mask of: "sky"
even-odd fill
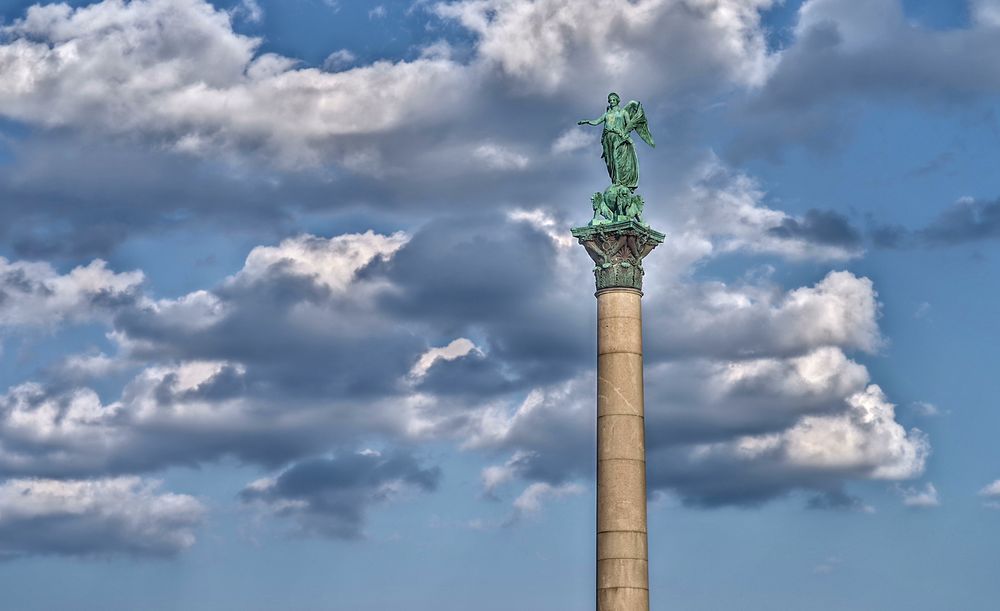
[[[592,609],[594,593],[595,306],[591,260],[568,232],[591,217],[590,195],[606,186],[597,129],[576,125],[603,112],[609,90],[644,103],[656,148],[637,142],[646,219],[668,238],[646,261],[644,320],[651,599],[654,610],[991,610],[1000,596],[1000,465],[996,303],[1000,292],[1000,0],[217,0],[109,0],[55,4],[0,1],[0,592],[10,609],[434,611]]]

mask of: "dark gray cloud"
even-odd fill
[[[293,520],[303,533],[341,539],[355,539],[362,537],[366,513],[375,506],[405,493],[408,488],[428,493],[436,489],[442,475],[438,467],[425,467],[413,455],[399,452],[386,456],[370,451],[330,458],[315,458],[296,463],[273,478],[255,481],[242,491],[239,496],[244,502],[258,504],[276,515]]]
[[[861,9],[850,0],[805,3],[799,14],[794,40],[776,56],[778,61],[763,86],[734,112],[737,129],[729,154],[735,159],[758,157],[779,159],[788,146],[806,146],[823,152],[844,143],[861,110],[860,103],[890,100],[937,109],[959,110],[972,108],[1000,93],[1000,72],[995,65],[978,59],[993,56],[1000,50],[995,24],[975,20],[965,28],[940,31],[917,25],[907,18],[901,0],[871,0]]]
[[[1000,200],[985,201],[968,198],[963,198],[939,214],[922,228],[913,229],[900,225],[873,225],[869,231],[871,241],[877,247],[887,249],[928,248],[948,247],[1000,239]]]
[[[260,172],[241,172],[238,168],[204,162],[191,156],[153,149],[138,143],[94,140],[82,134],[61,132],[51,134],[42,132],[21,136],[10,147],[11,160],[0,165],[0,199],[5,203],[0,212],[0,239],[17,255],[25,258],[64,259],[75,260],[107,255],[128,238],[152,233],[194,227],[203,222],[275,235],[285,227],[297,207],[320,201],[318,179],[298,181],[296,175],[277,177]]]
[[[1000,238],[1000,200],[989,201],[961,200],[942,213],[917,233],[920,239],[930,245],[952,245]]]
[[[862,245],[863,238],[861,233],[853,226],[845,215],[831,210],[824,210],[810,209],[802,219],[791,217],[784,219],[780,225],[769,230],[772,234],[785,239],[800,239],[821,244],[841,246],[848,248],[855,248]]]

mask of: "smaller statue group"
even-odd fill
[[[643,198],[635,193],[638,183],[638,162],[634,144],[630,136],[634,130],[649,146],[655,146],[642,105],[636,101],[630,101],[624,108],[620,106],[620,97],[616,92],[608,95],[608,106],[606,111],[599,119],[579,121],[578,125],[603,125],[602,140],[603,157],[612,183],[604,192],[596,192],[592,198],[594,215],[590,226],[634,220],[642,224]]]

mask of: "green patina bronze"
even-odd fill
[[[589,224],[594,225],[632,220],[642,223],[643,198],[635,193],[639,179],[638,160],[631,134],[634,130],[643,141],[655,147],[642,105],[636,101],[630,101],[624,108],[620,106],[620,97],[616,92],[608,95],[608,106],[606,112],[598,119],[579,121],[578,125],[603,125],[602,140],[602,156],[606,165],[611,184],[604,192],[595,193],[592,198],[594,217]]]
[[[612,288],[629,288],[641,290],[644,271],[641,261],[658,245],[664,242],[665,236],[649,227],[642,219],[644,204],[643,198],[635,193],[639,177],[637,156],[631,134],[634,130],[649,146],[656,146],[649,131],[644,110],[639,102],[631,101],[622,108],[618,94],[610,93],[606,112],[598,119],[577,122],[581,125],[604,125],[602,136],[603,157],[612,184],[603,192],[597,192],[592,196],[593,218],[586,226],[573,229],[572,234],[585,248],[596,264],[594,270],[597,290]]]
[[[594,271],[597,291],[609,288],[631,288],[642,291],[642,281],[644,273],[642,261],[655,247],[664,242],[665,235],[633,220],[626,220],[621,222],[590,225],[573,229],[572,234],[585,248],[595,263]]]

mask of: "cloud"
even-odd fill
[[[408,374],[423,355],[431,359],[418,384],[423,390],[456,385],[436,376],[443,363],[458,365],[459,355],[446,349],[428,355],[425,341],[375,307],[380,294],[391,289],[383,267],[408,240],[404,234],[382,235],[369,232],[324,239],[304,235],[250,251],[243,268],[210,291],[199,290],[174,299],[154,299],[142,294],[109,310],[106,317],[118,353],[111,356],[72,356],[48,373],[54,380],[17,384],[0,397],[0,472],[21,475],[71,476],[148,471],[175,464],[193,465],[229,456],[273,467],[371,434],[406,439],[433,425],[420,406],[434,401],[413,390]],[[140,369],[115,400],[103,401],[94,389],[79,385],[95,373],[124,364]]]
[[[141,134],[170,143],[178,150],[211,155],[221,151],[261,151],[287,165],[315,164],[331,138],[382,131],[416,118],[431,119],[429,112],[444,113],[450,98],[441,94],[447,90],[461,90],[462,68],[448,60],[420,58],[410,62],[383,62],[336,73],[296,67],[297,61],[271,53],[257,54],[261,40],[234,33],[228,14],[201,0],[140,0],[128,3],[107,1],[77,8],[61,5],[32,6],[24,17],[3,28],[9,42],[0,46],[0,68],[5,86],[0,87],[0,103],[7,117],[49,127],[75,127],[121,135]],[[40,113],[36,104],[47,99],[46,112]],[[363,117],[349,109],[364,108]]]
[[[428,492],[435,490],[441,477],[440,470],[435,467],[423,467],[414,456],[403,453],[396,453],[389,456],[369,452],[306,460],[295,464],[274,477],[258,480],[248,485],[239,495],[244,502],[254,504],[275,515],[293,520],[301,532],[339,539],[356,539],[362,537],[366,513],[374,506],[395,500],[408,490]]]
[[[85,322],[106,318],[117,308],[136,300],[145,275],[139,271],[118,273],[108,270],[106,262],[97,259],[85,266],[79,266],[64,274],[59,274],[49,263],[39,262],[9,261],[0,256],[0,328],[31,327],[54,327],[65,322]]]
[[[498,170],[523,170],[528,166],[530,159],[525,155],[518,153],[498,144],[487,142],[476,147],[473,151],[473,155],[484,163],[487,167]]]
[[[782,221],[781,225],[770,229],[771,233],[787,239],[799,238],[819,244],[837,245],[849,248],[855,248],[861,245],[862,237],[859,231],[854,228],[843,214],[832,211],[813,210],[808,211],[804,219],[787,218]]]
[[[264,16],[264,12],[257,0],[240,0],[240,3],[232,10],[232,14],[238,18],[242,18],[251,23],[260,23]]]
[[[65,481],[38,479],[12,479],[0,484],[0,559],[34,555],[98,556],[113,554],[126,554],[140,556],[170,556],[190,547],[195,541],[194,531],[201,524],[205,508],[194,498],[187,495],[158,492],[159,482],[132,477],[120,477],[93,480]]]
[[[599,140],[596,131],[588,131],[578,128],[572,128],[562,133],[552,144],[551,151],[555,154],[565,154],[588,148],[594,150]]]
[[[845,137],[847,113],[856,111],[856,101],[888,100],[934,107],[960,107],[1000,92],[1000,72],[993,66],[970,58],[990,57],[998,52],[993,2],[975,2],[972,6],[972,23],[964,29],[931,30],[907,20],[901,0],[871,0],[861,5],[850,0],[807,0],[799,9],[793,42],[773,56],[773,67],[758,90],[745,103],[737,104],[736,120],[744,126],[737,136],[731,152],[737,159],[753,156],[780,157],[782,149],[793,144],[823,149],[838,145]]]
[[[699,355],[734,359],[773,356],[799,356],[823,346],[837,346],[845,349],[876,352],[884,342],[878,327],[880,307],[872,280],[842,271],[831,272],[813,286],[784,291],[778,287],[755,283],[731,286],[720,282],[686,283],[666,286],[663,309],[651,309],[650,327],[660,330],[647,341],[646,352],[655,359],[674,355],[690,357]]]
[[[941,409],[936,405],[932,403],[922,401],[918,401],[911,404],[912,411],[918,415],[924,417],[933,417],[940,416],[942,413]]]
[[[491,465],[484,468],[481,473],[481,478],[484,491],[485,498],[497,499],[497,490],[502,486],[510,482],[516,478],[522,467],[521,463],[531,455],[527,452],[519,451],[513,454],[505,463],[498,465]]]
[[[994,0],[971,0],[969,6],[971,15],[974,21],[985,26],[992,27],[1000,26],[1000,5]]]
[[[901,487],[897,488],[897,492],[901,495],[903,504],[908,507],[917,508],[931,508],[940,506],[941,503],[937,489],[932,483],[928,482],[923,489],[912,487]]]
[[[326,239],[308,235],[302,235],[282,241],[277,247],[260,246],[253,249],[247,257],[243,268],[232,280],[233,284],[251,284],[266,281],[272,274],[311,278],[315,284],[337,292],[344,292],[352,282],[356,273],[377,258],[385,262],[408,241],[408,236],[400,231],[391,235],[377,234],[370,230],[363,234],[349,234]]]
[[[945,246],[1000,238],[1000,200],[988,202],[979,201],[964,197],[942,213],[918,233],[921,240],[932,246]]]
[[[468,355],[473,352],[482,353],[471,340],[464,338],[459,338],[454,340],[446,346],[437,348],[431,348],[422,354],[409,373],[410,377],[417,379],[424,377],[434,364],[439,360],[448,361],[452,361]]]
[[[694,166],[684,188],[667,203],[667,229],[671,238],[664,246],[670,253],[670,258],[680,261],[683,269],[702,258],[733,253],[771,254],[791,259],[846,260],[860,256],[864,250],[846,219],[832,212],[813,211],[799,219],[765,204],[766,194],[759,183],[749,175],[731,170],[713,154]]]
[[[328,71],[333,72],[347,68],[357,60],[357,56],[348,49],[341,49],[331,53],[323,62],[323,68]]]
[[[531,483],[514,501],[513,506],[515,513],[510,522],[515,521],[529,515],[537,514],[542,510],[544,503],[552,499],[558,499],[582,494],[585,490],[583,486],[573,483],[568,483],[556,486],[542,482]]]
[[[36,6],[2,29],[7,38],[0,46],[0,104],[7,118],[47,128],[66,128],[118,139],[137,138],[208,159],[251,158],[283,168],[320,167],[332,162],[354,173],[371,164],[351,163],[359,150],[374,149],[384,175],[407,172],[415,156],[381,137],[405,133],[415,147],[447,156],[449,149],[466,149],[477,126],[509,123],[515,113],[524,124],[518,139],[551,139],[548,130],[533,127],[553,109],[551,95],[622,87],[641,96],[710,95],[760,82],[770,63],[759,12],[774,0],[648,1],[640,4],[553,0],[524,4],[502,0],[428,4],[432,17],[457,24],[476,37],[472,55],[460,63],[436,40],[411,60],[383,61],[352,67],[353,55],[340,50],[329,57],[324,70],[302,65],[297,59],[261,51],[261,40],[233,31],[233,15],[255,21],[263,16],[257,2],[246,1],[227,13],[202,0],[138,0],[126,3],[107,0],[82,7],[55,5]],[[506,92],[512,79],[519,93],[512,98]],[[374,19],[386,12],[376,6],[370,13]]]
[[[929,451],[929,444],[923,433],[915,429],[908,432],[894,421],[894,411],[877,386],[870,386],[864,391],[848,397],[846,409],[839,413],[804,417],[793,426],[779,433],[745,436],[729,441],[675,448],[667,447],[649,451],[650,484],[655,488],[666,487],[678,490],[686,503],[699,506],[740,505],[756,505],[798,489],[838,494],[845,479],[865,479],[886,480],[909,479],[922,474]]]
[[[912,229],[898,225],[875,225],[871,230],[872,241],[877,247],[889,249],[924,248],[936,248],[951,247],[1000,239],[1000,200],[984,201],[966,197],[960,199],[940,213],[922,228]]]
[[[843,563],[841,558],[833,556],[826,559],[822,562],[816,565],[813,569],[813,573],[819,575],[828,575],[834,573]]]
[[[795,370],[748,368],[738,377],[724,375],[725,365],[719,364],[720,375],[705,379],[705,365],[689,365],[665,377],[662,368],[648,370],[646,399],[648,470],[651,489],[674,491],[685,503],[699,506],[755,505],[800,489],[825,495],[838,494],[845,481],[857,479],[906,480],[922,474],[931,446],[921,430],[907,431],[895,421],[895,410],[876,385],[866,385],[867,374],[861,366],[851,363],[852,376],[835,382],[829,374],[795,379]],[[591,477],[593,429],[591,375],[582,375],[571,383],[533,392],[512,413],[499,406],[484,408],[467,436],[470,447],[515,452],[510,459],[483,474],[488,495],[500,485],[516,478],[560,484],[576,477]],[[812,364],[816,373],[823,371],[823,358]]]
[[[476,47],[480,59],[523,87],[550,92],[609,90],[611,86],[642,92],[679,88],[694,81],[704,84],[713,79],[751,84],[761,80],[769,64],[758,11],[774,4],[769,0],[729,0],[691,3],[674,0],[658,0],[635,3],[619,3],[595,1],[545,0],[524,4],[507,0],[465,0],[435,3],[434,10],[439,16],[454,20],[477,36]],[[671,58],[672,69],[664,69],[662,59]]]
[[[979,496],[984,498],[984,506],[993,509],[1000,509],[1000,479],[982,488],[979,492]]]
[[[558,487],[592,477],[593,335],[579,332],[592,324],[592,302],[579,299],[579,288],[592,282],[585,254],[559,238],[566,223],[544,209],[510,215],[453,217],[406,234],[347,234],[326,238],[303,235],[251,250],[242,268],[215,286],[166,300],[143,295],[117,307],[107,319],[117,352],[107,358],[132,363],[139,370],[115,399],[102,401],[97,392],[53,369],[54,380],[13,386],[0,400],[0,471],[17,476],[82,477],[96,474],[145,472],[173,465],[199,465],[228,456],[272,469],[373,438],[387,444],[449,443],[497,462],[482,475],[487,497],[514,480]],[[920,473],[929,447],[924,434],[899,427],[892,406],[847,352],[879,350],[878,300],[871,280],[835,271],[810,286],[787,289],[755,276],[733,285],[699,281],[651,266],[647,347],[647,395],[651,481],[656,489],[671,490],[693,504],[750,504],[799,490],[829,495],[853,479],[907,479]],[[692,225],[709,242],[708,259],[730,236]],[[752,198],[738,205],[753,213],[759,202]]]
[[[332,54],[324,70],[260,51],[261,40],[234,32],[230,15],[201,0],[140,0],[126,4],[108,1],[77,8],[35,7],[7,27],[0,53],[0,104],[7,118],[34,127],[29,138],[15,139],[12,164],[0,168],[0,195],[6,202],[2,226],[45,227],[9,236],[21,255],[83,257],[107,253],[129,236],[174,229],[218,227],[272,237],[289,235],[299,218],[378,211],[404,227],[440,213],[453,213],[474,199],[484,208],[563,208],[576,197],[584,163],[599,164],[593,157],[568,154],[598,135],[568,128],[566,117],[594,111],[581,92],[613,85],[644,99],[671,99],[671,111],[699,107],[705,99],[757,81],[769,60],[758,13],[772,0],[727,0],[720,2],[657,0],[638,4],[547,0],[523,6],[513,2],[430,4],[431,12],[477,35],[472,55],[451,52],[440,40],[419,51],[414,60],[354,65],[343,49]],[[797,219],[761,205],[759,190],[716,179],[689,197],[690,167],[701,163],[690,139],[677,134],[656,151],[672,156],[666,172],[649,174],[648,189],[679,196],[649,210],[652,220],[681,228],[678,267],[700,257],[707,236],[690,232],[694,221],[720,221],[695,214],[729,208],[719,231],[731,234],[724,251],[752,250],[802,258],[848,259],[859,254],[859,248],[810,242],[819,232],[780,236],[767,233]],[[565,27],[531,29],[548,15]],[[669,113],[650,102],[649,113],[670,124]],[[734,196],[716,206],[709,203],[731,192]],[[575,21],[582,12],[603,17]],[[598,53],[613,41],[614,54]]]

